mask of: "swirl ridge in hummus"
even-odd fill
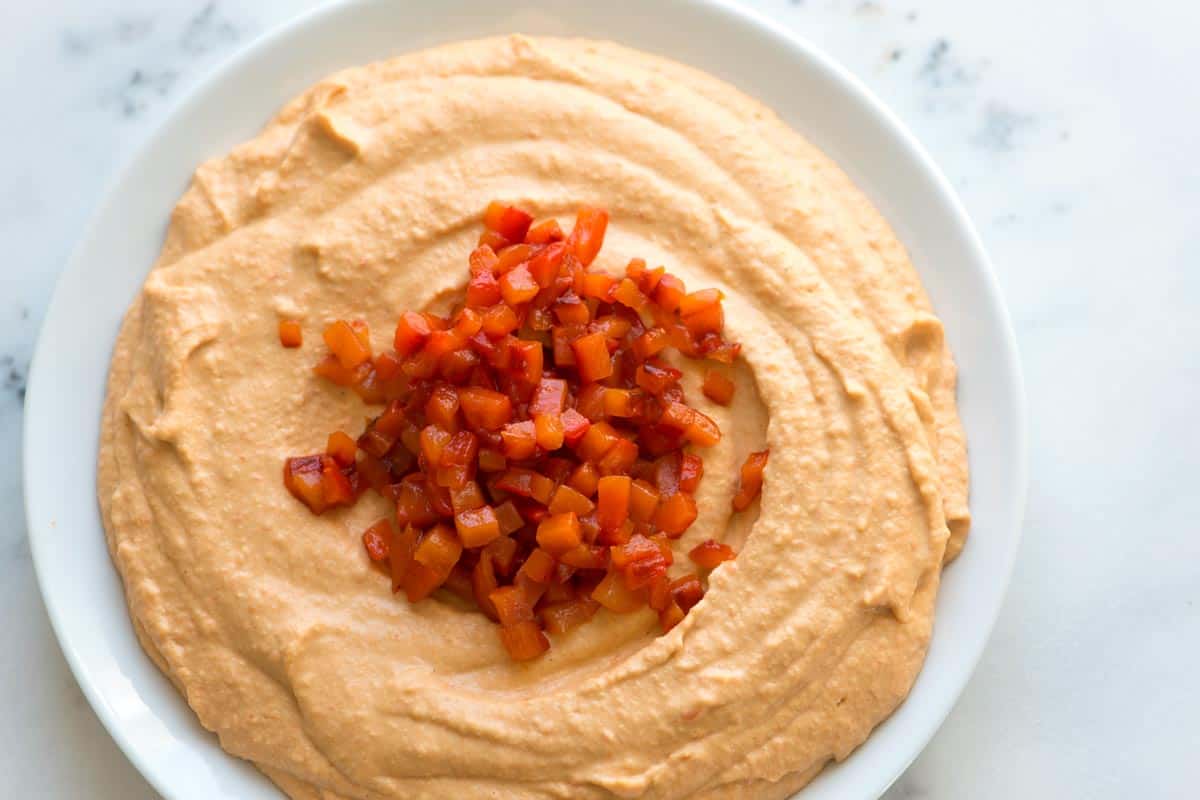
[[[287,105],[258,137],[201,166],[173,214],[163,251],[123,324],[113,357],[101,440],[99,496],[110,548],[141,643],[228,752],[252,761],[294,798],[786,798],[832,759],[844,759],[906,696],[926,654],[941,566],[960,550],[969,525],[965,444],[955,407],[955,368],[939,323],[900,242],[841,170],[760,104],[699,71],[606,42],[511,37],[454,44],[334,74]],[[367,412],[356,397],[310,375],[316,348],[282,350],[274,333],[279,318],[298,318],[310,334],[335,318],[365,318],[382,345],[400,310],[441,305],[461,287],[481,208],[497,197],[568,222],[579,202],[607,206],[614,217],[598,268],[616,269],[637,254],[693,284],[725,291],[728,335],[745,346],[732,408],[709,405],[698,390],[699,368],[685,361],[687,393],[726,434],[706,455],[699,516],[677,553],[710,536],[735,544],[740,556],[713,572],[706,598],[670,634],[659,636],[653,613],[608,614],[555,641],[549,654],[529,667],[511,663],[485,617],[447,601],[403,602],[368,564],[357,534],[386,511],[373,493],[351,509],[314,517],[288,495],[279,478],[283,457],[320,448],[327,430],[355,428]],[[734,516],[728,511],[741,459],[764,446],[772,451],[760,511]]]

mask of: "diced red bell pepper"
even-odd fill
[[[629,518],[631,491],[631,480],[628,475],[609,475],[600,478],[598,482],[597,507],[597,519],[601,528],[605,530],[616,530]]]
[[[587,272],[584,277],[581,292],[582,296],[606,302],[612,302],[614,298],[613,293],[617,285],[617,279],[603,273]]]
[[[674,275],[667,273],[662,276],[654,292],[653,298],[656,305],[669,314],[678,310],[686,293],[686,288],[684,282]]]
[[[460,511],[455,517],[456,530],[463,546],[467,548],[475,548],[484,546],[501,536],[499,523],[494,511],[490,506],[485,505],[478,508]]]
[[[604,393],[604,409],[606,417],[627,418],[636,416],[641,408],[641,395],[633,390],[607,387]]]
[[[405,429],[408,422],[403,405],[397,401],[389,404],[382,414],[378,416],[370,427],[374,430],[384,434],[394,439],[400,436]]]
[[[681,431],[688,440],[698,446],[712,446],[718,443],[721,437],[719,426],[708,416],[679,402],[668,402],[664,408],[660,423]]]
[[[457,417],[459,406],[458,392],[451,386],[445,385],[439,385],[434,390],[427,401],[424,410],[427,421],[444,429],[452,432],[458,429]]]
[[[697,491],[703,475],[703,460],[693,453],[686,453],[681,456],[679,475],[679,487],[682,491],[693,494]]]
[[[499,280],[500,292],[505,302],[514,307],[528,302],[534,299],[540,289],[526,265],[519,265],[503,275]]]
[[[397,520],[404,525],[410,524],[422,528],[431,525],[437,521],[439,516],[433,507],[428,483],[423,475],[417,473],[406,477],[399,485],[396,494]]]
[[[628,262],[625,272],[626,277],[631,279],[640,286],[642,277],[644,276],[647,270],[647,263],[644,259],[635,257]]]
[[[530,580],[539,583],[549,583],[554,573],[556,562],[554,556],[539,547],[532,550],[518,571],[518,575],[522,575]]]
[[[583,460],[596,463],[622,439],[613,427],[606,422],[598,422],[591,425],[580,441],[576,449],[577,455]]]
[[[689,558],[703,569],[712,570],[725,561],[734,559],[737,555],[732,548],[725,544],[711,539],[706,539],[689,551]]]
[[[485,273],[496,274],[498,266],[498,260],[495,249],[487,244],[481,244],[468,256],[469,274],[473,277]]]
[[[441,517],[452,517],[454,513],[450,495],[449,488],[439,485],[436,482],[426,479],[426,489],[431,507],[435,513]]]
[[[538,383],[529,404],[528,412],[531,417],[540,414],[559,414],[564,410],[568,394],[567,384],[565,380],[554,378],[547,378],[543,377]]]
[[[542,449],[549,452],[554,451],[563,446],[564,440],[564,428],[561,414],[555,413],[536,414],[533,419],[537,444]]]
[[[479,440],[475,433],[468,431],[459,431],[453,435],[443,449],[440,466],[449,466],[470,467],[473,473],[479,449]]]
[[[339,430],[330,434],[327,441],[326,453],[334,459],[339,465],[344,467],[354,464],[358,447],[354,439],[344,432]]]
[[[450,442],[452,434],[436,425],[431,424],[422,429],[420,437],[421,454],[431,469],[435,469],[442,464],[442,458],[446,447]]]
[[[585,266],[590,266],[602,247],[609,217],[608,212],[603,209],[591,207],[583,207],[578,211],[574,227],[566,242],[580,262]]]
[[[732,501],[732,505],[735,511],[746,510],[760,493],[763,482],[763,476],[769,457],[769,449],[758,452],[752,452],[741,467],[739,489]]]
[[[471,579],[472,593],[476,603],[482,612],[494,621],[498,621],[498,616],[489,595],[498,588],[499,584],[493,559],[491,553],[485,548],[472,570]]]
[[[526,243],[533,244],[547,244],[564,239],[565,235],[557,221],[551,218],[536,223],[530,227],[524,238]]]
[[[528,601],[527,597],[517,586],[502,586],[492,591],[489,597],[502,625],[510,626],[523,622],[528,622],[534,619],[533,607]]]
[[[393,344],[394,350],[402,357],[408,356],[420,349],[424,344],[431,334],[433,329],[428,318],[424,315],[410,311],[402,314],[396,328]]]
[[[554,324],[554,317],[549,308],[535,306],[529,308],[526,319],[527,325],[531,331],[540,332],[544,332],[550,330]]]
[[[682,322],[691,336],[698,340],[707,334],[717,334],[724,328],[724,313],[721,305],[716,304],[682,317]]]
[[[509,397],[502,393],[478,387],[466,387],[458,391],[460,406],[468,425],[472,428],[493,431],[498,430],[512,419],[512,403]]]
[[[648,330],[634,339],[632,347],[638,358],[644,361],[657,355],[669,346],[669,336],[665,330],[656,327]]]
[[[659,502],[659,493],[657,489],[645,480],[638,479],[631,481],[629,513],[631,518],[636,522],[651,522]]]
[[[524,497],[532,498],[545,505],[549,504],[555,487],[553,480],[531,470],[511,468],[496,479],[494,484],[496,488]]]
[[[494,251],[497,251],[513,244],[507,239],[495,230],[485,229],[480,235],[477,241],[477,246],[487,246]]]
[[[658,424],[670,427],[684,433],[694,421],[695,410],[681,402],[669,402],[664,405]]]
[[[357,493],[348,476],[333,458],[329,456],[322,456],[321,489],[323,499],[327,507],[353,504],[357,497]]]
[[[724,296],[720,289],[710,288],[690,293],[681,298],[678,310],[681,316],[685,317],[691,315],[720,304]]]
[[[469,308],[484,309],[499,303],[502,296],[499,283],[493,271],[487,269],[471,276],[467,285],[465,301]]]
[[[517,315],[510,306],[503,304],[497,304],[485,310],[482,316],[482,329],[485,335],[491,339],[497,339],[518,329],[520,325],[520,321]]]
[[[670,604],[674,603],[674,599],[671,594],[670,589],[670,580],[665,574],[651,582],[647,588],[647,603],[651,609],[660,612],[667,608]]]
[[[577,517],[572,511],[548,516],[539,524],[536,535],[538,545],[552,555],[563,553],[579,545],[582,541],[580,526]]]
[[[551,514],[556,514],[568,512],[573,512],[580,518],[591,513],[595,508],[595,504],[582,493],[566,484],[562,484],[557,488],[552,498],[548,509]]]
[[[584,326],[591,320],[591,313],[586,303],[572,292],[568,292],[556,301],[552,310],[559,323],[566,325],[573,325]]]
[[[676,494],[679,490],[682,458],[678,451],[673,451],[662,456],[654,462],[653,469],[654,481],[661,496],[666,497]]]
[[[404,588],[408,570],[411,565],[414,553],[419,542],[419,532],[413,525],[407,525],[393,538],[389,550],[389,564],[392,582],[392,592],[396,593]]]
[[[613,360],[603,335],[599,333],[592,333],[580,337],[571,342],[571,348],[574,355],[575,364],[581,379],[586,383],[597,382],[603,380],[613,374]]]
[[[512,626],[500,625],[499,634],[502,643],[511,658],[516,661],[528,661],[536,658],[549,649],[549,642],[539,626],[534,622],[522,622]]]
[[[706,372],[703,380],[702,391],[712,401],[721,405],[728,406],[732,401],[735,390],[734,382],[719,371],[710,368]]]
[[[665,608],[659,612],[660,627],[664,634],[670,631],[684,619],[685,613],[677,603],[672,602]]]
[[[682,371],[652,360],[638,366],[635,375],[635,381],[640,388],[652,395],[659,396],[663,395],[671,386],[676,385],[682,376]]]
[[[576,400],[576,408],[577,412],[591,422],[598,422],[605,418],[604,396],[607,390],[605,386],[598,384],[590,384],[579,390]]]
[[[645,560],[666,560],[662,547],[655,541],[641,534],[633,534],[627,542],[610,548],[612,567],[621,570],[625,570],[636,561]]]
[[[619,438],[603,456],[596,461],[596,465],[601,475],[617,475],[627,473],[637,460],[639,453],[638,445],[629,439]]]
[[[371,356],[370,347],[364,344],[350,324],[344,320],[337,320],[329,325],[323,333],[323,338],[330,350],[344,368],[353,369],[368,360]]]
[[[480,447],[478,458],[479,470],[485,472],[496,472],[503,471],[507,466],[507,459],[504,453],[498,449]]]
[[[673,599],[685,613],[693,607],[703,598],[704,590],[697,575],[689,574],[673,580],[670,584],[670,589]]]
[[[390,520],[384,517],[366,529],[362,535],[363,544],[371,561],[379,563],[387,561],[390,553],[391,543],[394,537],[394,530]]]
[[[636,611],[644,605],[643,595],[632,590],[628,587],[624,578],[620,572],[613,570],[608,573],[592,592],[591,597],[604,607],[616,613],[630,613]]]
[[[462,553],[462,545],[451,528],[439,523],[430,529],[422,538],[415,551],[405,579],[405,589],[410,602],[416,602],[426,597],[445,582]]]
[[[665,268],[660,266],[653,269],[649,269],[640,277],[638,282],[642,289],[648,296],[654,292],[665,273]]]
[[[553,284],[568,250],[567,244],[560,242],[548,245],[533,255],[529,260],[528,269],[534,280],[540,287],[545,288]]]
[[[589,596],[544,607],[539,611],[547,633],[558,635],[566,633],[591,619],[601,605]]]
[[[450,490],[452,510],[456,515],[466,510],[478,509],[485,505],[487,501],[478,483],[472,480]]]
[[[498,539],[494,540],[484,548],[483,552],[491,558],[497,574],[506,577],[511,575],[516,565],[516,559],[518,548],[517,541],[505,535]],[[504,514],[500,513],[503,505],[497,508],[497,517],[501,521],[502,529],[506,526]]]
[[[682,535],[698,516],[697,506],[691,495],[682,491],[661,500],[654,519],[654,525],[673,538],[677,538]]]
[[[586,543],[582,543],[576,547],[560,555],[560,559],[563,564],[576,569],[597,570],[607,569],[609,563],[609,553],[606,547],[599,545],[590,545]]]
[[[669,563],[661,553],[656,553],[649,558],[638,560],[628,565],[624,572],[626,584],[631,590],[635,590],[647,588],[666,575]]]
[[[519,422],[507,423],[501,431],[504,453],[508,459],[517,460],[523,460],[531,458],[535,455],[537,448],[536,430],[532,420],[526,420]]]
[[[581,329],[576,326],[567,326],[555,325],[551,331],[551,347],[554,363],[556,367],[574,366],[576,362],[575,354],[571,344],[580,335]]]
[[[564,443],[570,447],[574,447],[582,438],[590,427],[592,423],[575,409],[567,409],[562,415]]]
[[[613,292],[613,300],[637,312],[641,312],[648,306],[650,301],[642,292],[635,282],[628,277],[619,281]]]
[[[513,347],[517,362],[516,367],[519,377],[529,384],[535,384],[542,379],[544,365],[544,354],[542,344],[535,341],[517,340]]]
[[[569,486],[585,497],[589,498],[595,495],[598,486],[599,474],[594,465],[589,462],[583,462],[574,468],[567,481]]]
[[[279,339],[282,346],[286,348],[299,348],[302,344],[302,330],[299,322],[292,320],[280,320],[277,327]]]
[[[495,507],[495,512],[502,535],[506,536],[519,530],[524,526],[525,522],[520,513],[511,501],[506,501]]]
[[[357,461],[357,471],[372,489],[382,493],[391,482],[392,477],[389,466],[380,459],[364,451]]]
[[[611,351],[617,344],[616,340],[621,339],[631,332],[633,326],[631,321],[624,317],[611,314],[598,317],[589,327],[590,332],[603,334]]]
[[[484,215],[484,224],[489,229],[495,231],[508,240],[514,242],[523,242],[533,220],[533,216],[518,207],[506,205],[494,200],[487,208]]]
[[[396,353],[390,351],[386,351],[377,355],[374,360],[374,365],[377,376],[381,381],[389,382],[401,375],[402,362]]]

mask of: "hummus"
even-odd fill
[[[904,699],[926,655],[942,563],[960,549],[968,527],[966,447],[955,407],[955,368],[937,320],[902,246],[876,210],[839,168],[761,105],[700,71],[608,43],[510,37],[455,44],[337,73],[288,104],[258,137],[201,166],[172,215],[163,251],[123,324],[113,357],[99,455],[99,496],[109,544],[142,645],[228,752],[251,761],[293,798],[783,798],[806,783],[831,759],[843,759]],[[681,554],[708,537],[732,543],[740,555],[711,574],[707,596],[677,627],[660,637],[655,613],[599,614],[528,666],[511,662],[486,618],[441,596],[409,605],[368,562],[358,534],[387,511],[373,492],[350,508],[316,517],[289,495],[280,478],[285,456],[320,450],[328,430],[358,428],[367,411],[356,396],[313,377],[321,326],[336,318],[365,318],[383,348],[401,310],[444,305],[461,288],[483,207],[496,197],[569,224],[578,203],[606,206],[613,215],[599,269],[619,270],[634,254],[726,295],[727,335],[744,346],[733,407],[711,405],[698,390],[700,366],[685,363],[687,396],[725,431],[721,445],[706,451],[698,520],[675,548]],[[749,450],[771,450],[760,512],[730,513],[739,466]],[[309,342],[298,351],[280,348],[276,323],[284,318],[301,320]]]

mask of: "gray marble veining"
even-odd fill
[[[752,5],[809,38],[855,72],[914,130],[959,190],[987,243],[1018,332],[1032,415],[1032,476],[1025,539],[1009,598],[983,660],[962,699],[930,746],[888,794],[889,800],[1033,797],[1193,797],[1200,764],[1193,755],[1200,704],[1193,664],[1200,656],[1200,544],[1192,501],[1200,475],[1200,313],[1200,162],[1195,156],[1200,130],[1200,53],[1194,45],[1200,10],[1171,0],[966,3],[949,0],[759,0]],[[0,529],[0,621],[10,646],[0,650],[0,795],[45,798],[152,798],[153,794],[106,736],[72,680],[48,626],[34,583],[22,517],[18,453],[25,382],[32,346],[53,282],[114,171],[177,98],[219,61],[261,32],[315,5],[314,0],[268,0],[253,4],[199,0],[48,0],[34,8],[14,4],[0,11],[0,83],[9,113],[0,137],[0,430],[0,502],[12,510]],[[92,487],[64,487],[90,496]]]

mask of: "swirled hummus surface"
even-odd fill
[[[942,563],[960,549],[969,524],[965,443],[955,407],[955,366],[914,269],[885,221],[838,167],[756,101],[694,69],[605,42],[510,37],[454,44],[334,74],[285,106],[258,137],[201,166],[172,215],[163,252],[124,321],[113,356],[100,450],[99,494],[108,540],[140,641],[228,752],[250,760],[294,798],[783,798],[807,782],[831,759],[844,759],[906,696],[926,654]],[[316,517],[289,496],[279,477],[285,455],[321,449],[327,430],[354,429],[368,412],[356,396],[312,376],[317,349],[281,350],[276,332],[279,319],[299,319],[311,337],[332,319],[362,317],[383,341],[402,309],[438,307],[463,286],[462,259],[477,237],[480,209],[497,197],[569,224],[578,203],[607,206],[613,217],[598,269],[619,270],[633,254],[726,294],[726,333],[744,346],[732,408],[710,404],[698,390],[700,368],[685,361],[685,390],[726,434],[706,455],[697,521],[675,548],[680,554],[707,537],[733,543],[740,555],[712,572],[705,599],[666,636],[649,609],[626,616],[602,611],[529,666],[508,659],[487,619],[441,596],[409,605],[369,563],[357,534],[386,511],[382,497],[367,494],[355,507]],[[744,454],[768,447],[771,453],[760,509],[734,516],[729,505]]]

